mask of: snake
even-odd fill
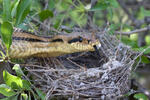
[[[67,34],[48,36],[41,36],[33,34],[33,33],[22,30],[16,30],[13,32],[12,39],[12,43],[8,52],[10,58],[20,58],[37,57],[55,57],[73,53],[80,52],[94,51],[101,46],[100,41],[94,37],[93,38],[92,34],[83,34],[79,32],[76,32]],[[2,40],[0,40],[0,44],[2,45]],[[5,50],[5,46],[1,46],[4,48]]]

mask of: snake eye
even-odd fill
[[[81,37],[76,37],[78,38],[74,38],[68,41],[68,43],[81,42],[83,41],[83,38]]]
[[[82,42],[83,40],[83,38],[81,37],[79,37],[79,42]]]

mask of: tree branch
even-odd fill
[[[137,33],[140,34],[142,32],[148,31],[150,28],[150,26],[147,26],[147,27],[139,29],[134,30],[132,31],[126,32],[116,31],[115,34],[116,34],[129,35]]]

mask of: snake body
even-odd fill
[[[94,51],[95,46],[99,46],[100,44],[99,40],[97,39],[93,39],[91,35],[87,34],[78,34],[78,33],[63,35],[58,35],[50,37],[44,37],[31,34],[27,32],[21,31],[14,31],[12,39],[13,39],[12,44],[9,51],[9,57],[12,58],[18,58],[35,57],[55,57],[60,56],[65,54],[69,54],[77,52],[92,51]],[[1,40],[0,43],[2,43]]]

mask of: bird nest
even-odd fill
[[[35,65],[29,65],[25,67],[27,71],[29,71],[32,76],[34,75],[34,84],[46,93],[46,97],[47,99],[54,98],[66,98],[79,99],[84,98],[111,99],[115,99],[121,96],[129,91],[129,77],[131,72],[131,68],[133,65],[135,60],[135,56],[133,52],[131,51],[129,47],[119,42],[119,40],[114,36],[110,35],[105,32],[96,32],[97,38],[100,38],[99,39],[101,43],[101,48],[96,52],[77,53],[69,55],[67,55],[55,58],[49,58],[37,59],[34,64]]]

